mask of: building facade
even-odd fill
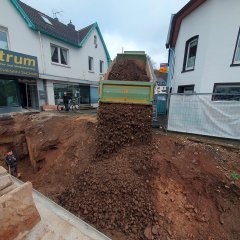
[[[12,67],[4,65],[8,59],[0,58],[0,107],[2,111],[15,108],[19,109],[24,108],[31,108],[38,109],[45,104],[52,105],[56,105],[62,101],[63,92],[66,91],[73,97],[77,98],[80,103],[85,104],[95,104],[98,100],[98,83],[100,78],[107,70],[110,61],[110,57],[97,23],[92,24],[80,30],[76,30],[74,25],[70,22],[68,25],[61,23],[58,19],[54,19],[34,9],[20,1],[16,0],[0,0],[0,50],[5,51],[10,51],[17,54],[24,54],[30,57],[36,57],[36,63],[38,64],[37,75],[25,75],[20,72],[15,74],[7,69],[16,67],[15,62]],[[21,55],[19,55],[18,61]]]
[[[240,17],[239,13],[240,5],[240,1],[236,0],[227,1],[211,0],[191,0],[188,4],[183,7],[178,13],[173,15],[171,20],[167,42],[166,46],[169,50],[169,70],[168,81],[173,93],[184,93],[188,92],[205,93],[240,93],[240,41],[239,37],[240,25]],[[220,100],[225,97],[222,96]]]
[[[167,130],[216,137],[235,139],[240,140],[240,33],[240,17],[239,13],[240,5],[240,1],[236,0],[227,1],[217,0],[191,0],[177,13],[172,16],[166,45],[169,50],[169,67],[168,82],[171,94],[169,98]]]

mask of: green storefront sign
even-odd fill
[[[0,74],[5,75],[17,76],[21,77],[25,77],[38,78],[39,76],[38,66],[37,57],[32,56],[19,53],[2,49],[0,49]]]

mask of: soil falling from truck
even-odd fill
[[[98,118],[96,136],[96,149],[94,161],[85,171],[83,175],[78,176],[80,180],[75,185],[60,198],[61,203],[71,211],[82,216],[88,221],[92,222],[99,227],[122,232],[127,235],[129,239],[146,239],[147,233],[143,232],[149,227],[155,229],[154,236],[155,240],[160,237],[159,216],[151,198],[152,193],[151,182],[157,171],[157,164],[153,165],[152,156],[153,152],[152,145],[152,133],[151,129],[152,117],[152,105],[109,103],[102,103],[101,101],[98,112]],[[141,62],[125,59],[114,63],[108,75],[107,79],[145,81],[150,80],[145,69],[146,66]],[[70,201],[77,198],[81,201],[81,206],[77,207]]]

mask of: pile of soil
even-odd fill
[[[239,220],[240,212],[240,181],[233,181],[230,173],[236,171],[240,172],[240,150],[228,149],[203,143],[196,143],[184,137],[180,137],[175,135],[162,134],[160,135],[155,135],[153,140],[156,146],[155,153],[153,157],[153,162],[159,162],[159,173],[155,180],[156,194],[155,205],[162,217],[160,224],[160,230],[167,230],[167,234],[161,231],[162,239],[173,239],[180,240],[184,239],[193,240],[197,239],[202,240],[209,239],[213,240],[217,239],[226,240],[236,240],[240,239],[240,224]]]
[[[151,130],[152,116],[152,106],[148,105],[121,104],[120,104],[100,103],[98,114],[97,132],[96,151],[96,159],[108,158],[110,154],[116,152],[123,146],[126,144],[136,145],[141,144],[147,144],[151,143],[152,134]]]
[[[148,161],[152,158],[152,146],[146,145],[144,149],[128,147],[121,150],[120,153],[108,159],[92,163],[89,166],[84,172],[76,177],[77,181],[64,192],[59,198],[60,204],[81,218],[92,224],[102,231],[106,232],[115,239],[130,239],[146,239],[148,229],[144,234],[144,230],[150,228],[150,234],[153,228],[154,239],[159,239],[159,216],[157,211],[155,210],[151,195],[152,190],[151,181],[153,177],[153,172],[156,167]],[[116,238],[116,232],[119,232],[119,238]]]
[[[146,71],[143,64],[138,64],[138,62],[133,60],[129,60],[125,59],[127,60],[118,60],[113,66],[110,73],[109,72],[108,79],[111,80],[115,80],[134,81],[140,81],[149,82],[150,80],[147,75]]]
[[[85,172],[85,174],[79,177],[79,181],[68,191],[60,199],[61,203],[71,211],[102,229],[113,230],[123,233],[130,239],[159,239],[159,234],[158,215],[151,198],[152,193],[151,182],[153,178],[154,169],[158,168],[152,164],[152,145],[151,147],[152,135],[151,127],[152,119],[152,105],[146,105],[122,104],[106,103],[100,103],[98,113],[98,119],[96,137],[96,143],[95,160]],[[120,80],[149,81],[143,64],[139,65],[135,61],[129,60],[124,60],[120,61],[116,61],[108,75],[108,79]],[[154,234],[154,236],[149,237],[149,234]]]

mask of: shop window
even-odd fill
[[[103,73],[104,63],[104,61],[100,60],[100,73]]]
[[[15,80],[1,80],[0,78],[0,107],[5,106],[10,106],[8,107],[15,106],[19,106],[19,102],[17,92],[17,84]]]
[[[93,72],[94,70],[93,61],[93,57],[90,57],[89,55],[88,60],[88,67],[89,71]]]
[[[57,63],[63,65],[68,65],[68,50],[54,45],[51,45],[51,60],[53,63]]]
[[[185,50],[183,66],[183,72],[187,71],[191,71],[194,70],[196,57],[197,51],[198,40],[198,36],[195,36],[187,41],[185,46]]]
[[[54,91],[55,103],[56,105],[61,103],[63,102],[63,98],[64,92],[68,92],[67,93],[70,97],[75,99],[79,104],[81,99],[80,92],[80,87],[77,83],[77,85],[73,84],[54,84]]]
[[[240,83],[218,83],[214,85],[212,100],[215,101],[240,101]]]
[[[91,104],[98,103],[99,100],[98,87],[90,87],[90,92],[91,100]]]
[[[178,93],[194,93],[194,85],[181,85],[183,86],[178,86]]]
[[[3,49],[7,50],[9,49],[8,42],[7,30],[3,28],[0,27],[0,48]]]

